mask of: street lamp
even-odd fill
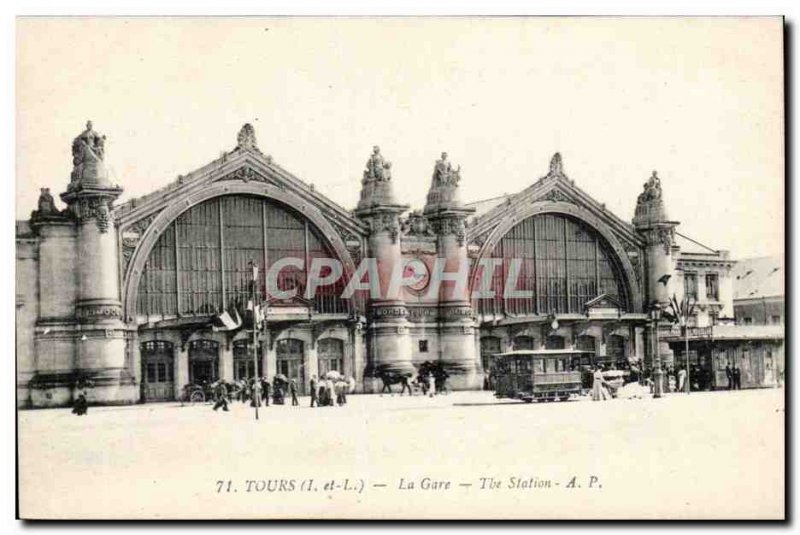
[[[253,403],[255,410],[255,419],[259,420],[259,413],[258,408],[261,402],[259,387],[258,366],[258,311],[256,286],[258,281],[258,265],[252,260],[250,264],[252,274],[251,295],[253,330],[252,350],[253,352],[253,390],[252,388]]]
[[[650,310],[650,316],[653,326],[653,342],[654,347],[653,364],[654,398],[660,398],[662,395],[662,385],[663,373],[661,369],[661,362],[658,337],[658,325],[661,318],[661,308],[658,303],[654,303]]]

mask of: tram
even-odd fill
[[[492,362],[492,373],[494,380],[496,397],[522,400],[529,403],[535,400],[542,401],[568,400],[572,394],[580,395],[586,381],[582,373],[585,364],[591,365],[594,352],[562,349],[546,350],[516,350],[494,355]]]

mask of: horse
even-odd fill
[[[383,371],[376,374],[377,377],[381,379],[383,386],[381,393],[386,392],[392,393],[391,385],[400,384],[402,388],[400,394],[401,396],[407,389],[410,396],[412,393],[411,387],[409,384],[409,380],[410,374],[405,374],[393,372]]]

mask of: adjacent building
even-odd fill
[[[78,379],[92,380],[92,402],[129,403],[177,399],[185,384],[281,373],[296,380],[304,392],[310,378],[335,369],[356,379],[360,391],[374,392],[383,373],[413,373],[425,361],[439,361],[448,371],[452,389],[482,389],[492,354],[514,348],[575,348],[592,352],[598,361],[621,365],[638,360],[648,369],[656,362],[675,365],[677,347],[669,338],[673,326],[652,311],[664,309],[672,296],[690,295],[700,303],[691,325],[716,328],[734,323],[732,274],[736,264],[726,252],[702,246],[677,231],[678,223],[667,218],[659,177],[654,171],[638,197],[632,222],[621,218],[584,192],[567,176],[560,155],[554,155],[544,175],[520,193],[467,205],[459,196],[460,170],[443,154],[434,164],[426,205],[415,212],[395,199],[392,165],[375,146],[363,172],[361,197],[353,211],[338,205],[276,163],[258,147],[253,127],[244,125],[233,150],[145,196],[118,203],[124,184],[112,184],[105,167],[105,139],[89,125],[72,143],[73,169],[59,206],[46,187],[30,220],[17,221],[17,390],[20,406],[58,406],[71,402]],[[220,329],[217,320],[224,312],[243,315],[252,298],[264,304],[266,320],[256,334],[246,328]],[[405,281],[397,292],[345,291],[350,281],[377,276],[384,291],[391,285],[391,269],[403,265]],[[341,265],[342,275],[308,293],[310,265]],[[465,269],[466,285],[438,278]],[[697,353],[719,372],[716,353]],[[259,267],[258,284],[251,285],[253,266]],[[275,284],[265,272],[278,273]]]

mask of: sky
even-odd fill
[[[283,167],[348,209],[356,206],[364,164],[376,143],[391,163],[397,199],[422,209],[435,161],[443,150],[462,168],[461,197],[467,202],[520,191],[546,174],[552,153],[561,152],[565,172],[577,185],[624,220],[632,219],[637,196],[654,169],[661,178],[668,215],[680,223],[678,231],[716,249],[730,250],[734,259],[784,253],[784,154],[782,26],[781,19],[441,18],[343,18],[19,19],[17,23],[16,218],[28,219],[43,186],[58,194],[66,189],[71,169],[71,142],[89,119],[106,138],[106,161],[116,182],[125,189],[122,200],[142,195],[202,166],[234,147],[242,124],[253,123],[261,150]]]

